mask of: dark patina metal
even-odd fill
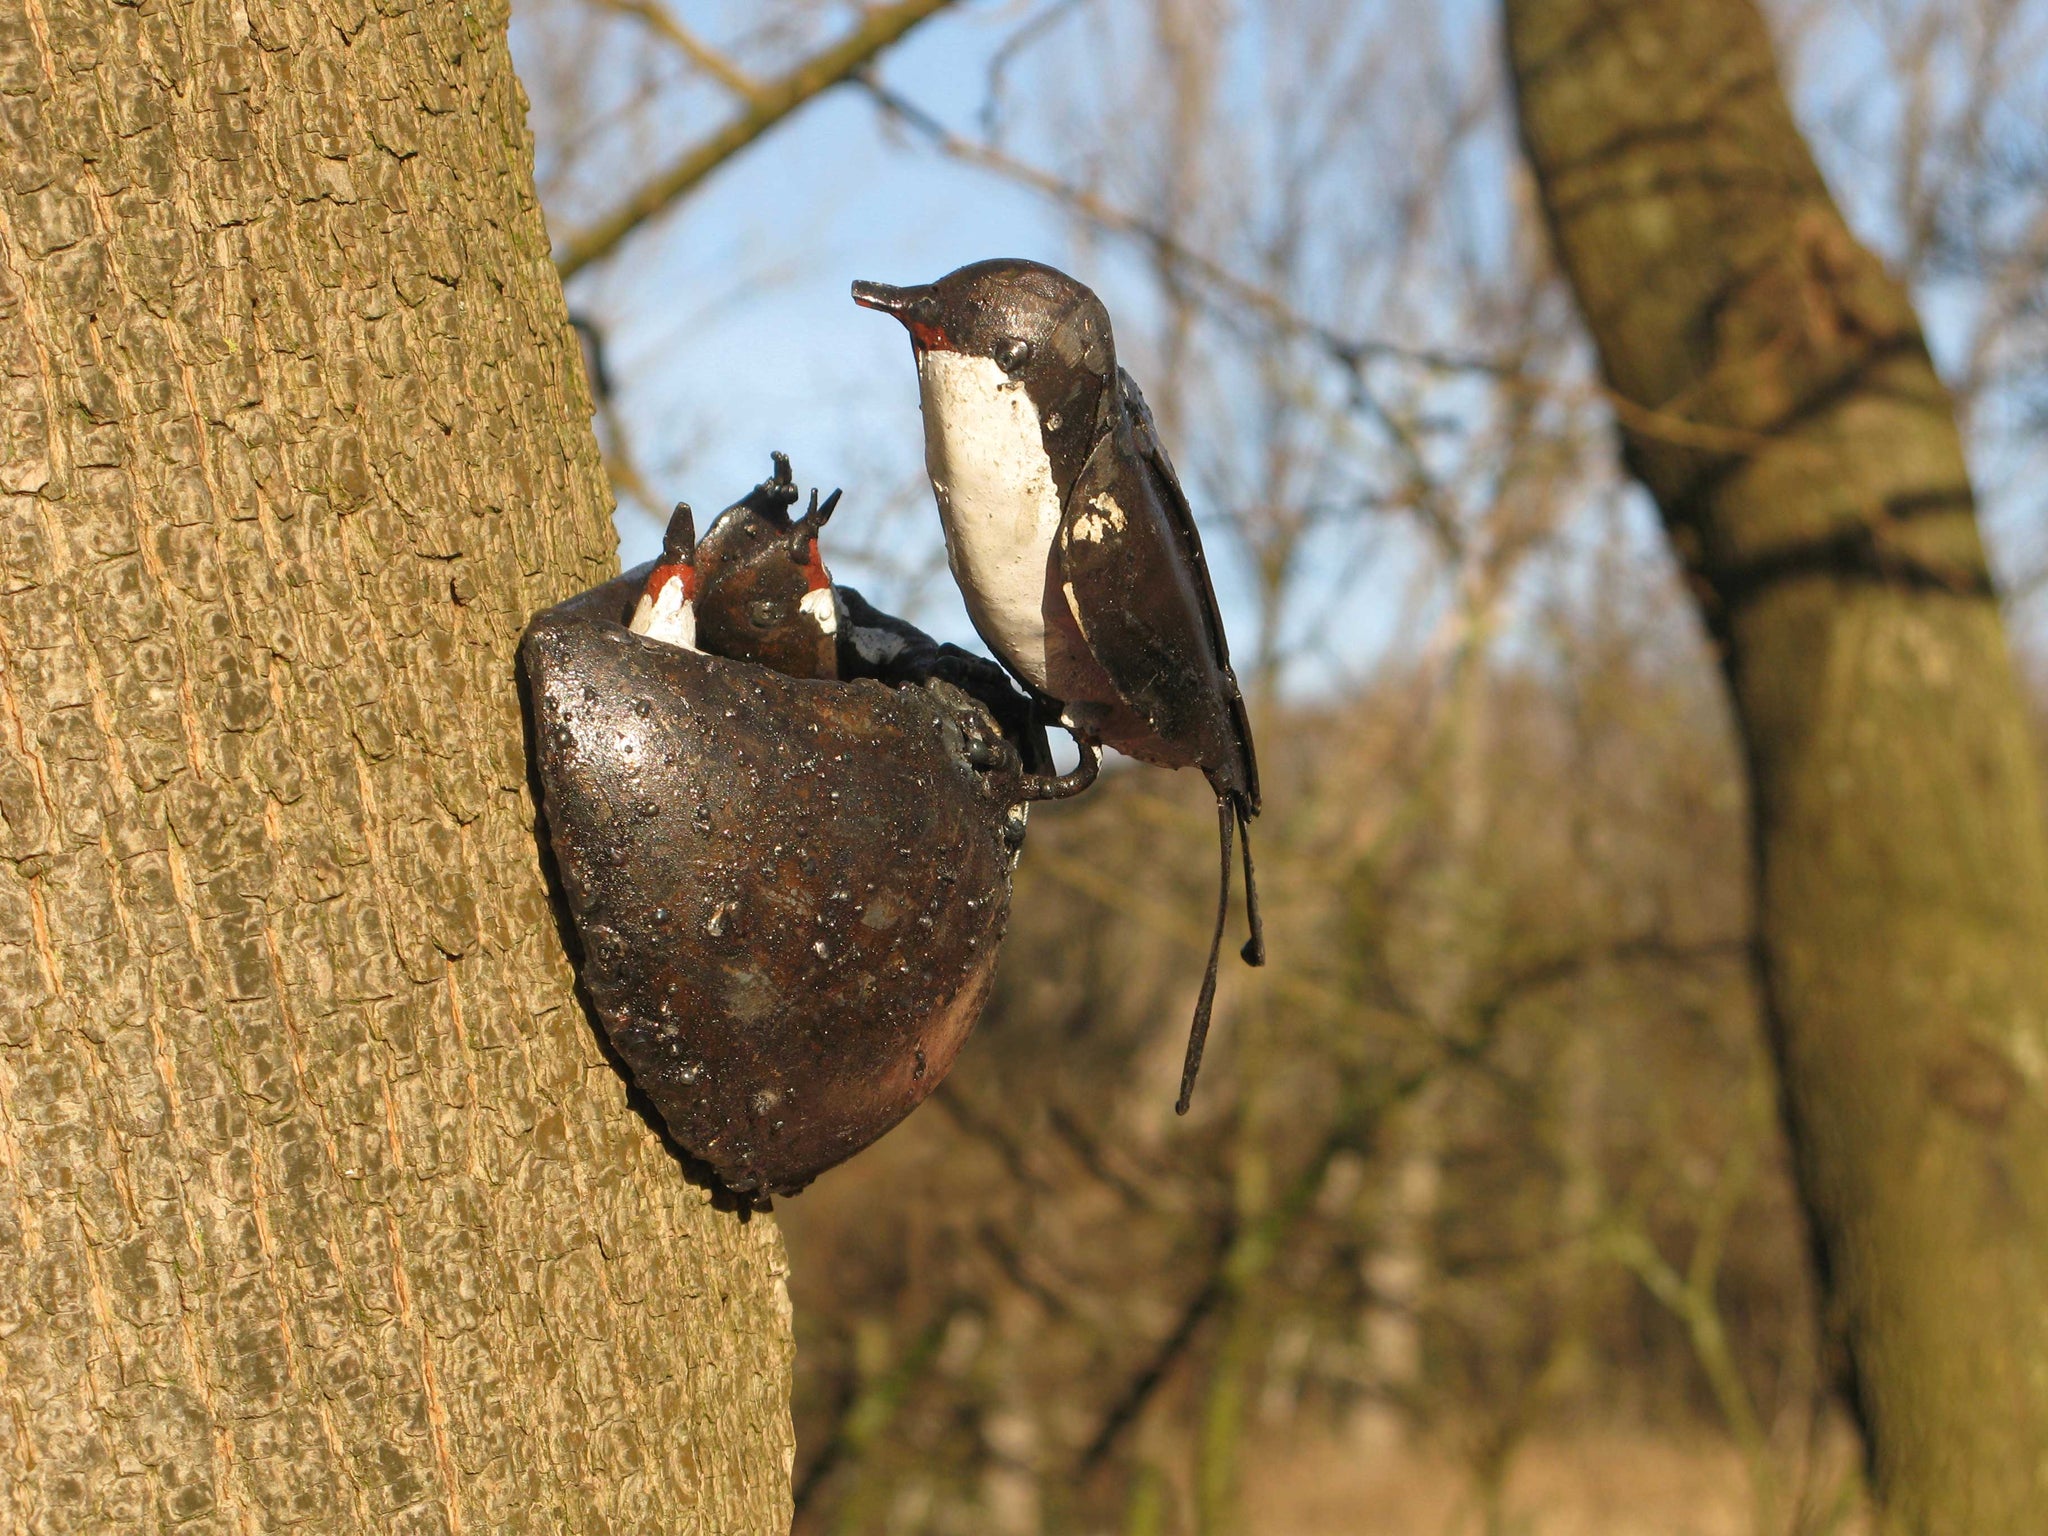
[[[837,489],[821,505],[814,489],[807,512],[798,520],[788,512],[799,496],[787,455],[775,453],[773,475],[722,512],[695,548],[699,590],[696,606],[698,645],[714,655],[756,662],[791,677],[829,678],[839,675],[837,634],[802,606],[811,588],[828,585],[817,538],[841,499]]]
[[[1027,775],[1044,775],[1053,766],[1045,729],[1029,699],[1017,689],[1002,666],[950,643],[941,643],[900,618],[878,609],[853,588],[835,585],[844,622],[840,634],[839,675],[845,678],[872,678],[894,685],[946,682],[981,703],[1022,758]],[[1024,799],[1043,798],[1029,793],[1029,778]]]
[[[644,566],[535,618],[522,645],[548,833],[583,954],[581,976],[604,1030],[681,1145],[735,1191],[792,1192],[880,1136],[934,1089],[949,1068],[986,999],[1007,914],[1022,785],[1018,748],[999,720],[953,682],[899,666],[892,682],[807,680],[633,636],[621,621],[646,579]],[[1023,703],[1001,682],[1013,727]],[[935,657],[947,651],[904,625]]]
[[[978,626],[983,612],[1042,613],[1043,645],[982,630],[995,652],[1031,687],[1044,715],[1069,728],[1083,757],[1072,774],[1026,784],[1030,798],[1057,798],[1088,787],[1104,745],[1162,767],[1199,767],[1217,795],[1220,879],[1211,947],[1191,1026],[1176,1110],[1187,1112],[1205,1047],[1229,905],[1233,835],[1241,832],[1249,935],[1241,954],[1254,967],[1266,961],[1249,830],[1262,802],[1251,730],[1193,513],[1140,389],[1117,364],[1109,313],[1092,290],[1063,272],[1034,261],[1002,258],[969,264],[925,286],[854,282],[854,302],[893,315],[909,332],[925,386],[928,464],[942,463],[953,448],[931,410],[929,366],[937,354],[991,363],[1013,411],[1035,420],[1039,467],[1062,508],[1057,535],[1038,560],[994,561],[964,591]],[[983,504],[970,525],[1030,528],[1039,492],[1018,492],[996,513]],[[935,467],[933,481],[951,550],[963,535]],[[963,388],[956,373],[941,398]],[[958,418],[958,401],[939,416]]]

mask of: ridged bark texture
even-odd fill
[[[1848,232],[1788,111],[1765,22],[1750,0],[1506,0],[1507,35],[1524,139],[1564,263],[1620,406],[1629,464],[1655,495],[1723,656],[1750,768],[1762,972],[1802,1187],[1817,1233],[1832,1321],[1842,1332],[1888,1531],[1979,1536],[2038,1534],[2048,1513],[2048,878],[2035,759],[1986,568],[1955,419],[1904,290]]]
[[[788,1313],[774,1224],[714,1211],[633,1107],[577,1003],[539,868],[512,658],[527,616],[616,569],[588,403],[538,207],[502,3],[0,0],[0,1226],[0,1531],[783,1532],[788,1524]]]

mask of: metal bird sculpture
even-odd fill
[[[1265,950],[1248,834],[1261,797],[1251,731],[1192,512],[1138,387],[1117,364],[1109,315],[1092,290],[1058,270],[1019,258],[967,265],[928,285],[901,288],[862,280],[852,286],[856,303],[894,315],[910,333],[919,378],[928,470],[943,523],[950,565],[977,631],[1047,713],[1075,737],[1082,761],[1070,775],[1035,780],[1030,791],[1044,799],[1077,792],[1093,780],[1103,744],[1160,767],[1201,769],[1217,796],[1222,873],[1215,928],[1187,1047],[1177,1110],[1188,1110],[1206,1041],[1228,913],[1234,831],[1240,833],[1250,935],[1241,953],[1248,965],[1264,964]]]
[[[836,489],[821,505],[815,488],[804,516],[794,519],[788,514],[799,494],[787,455],[774,453],[774,473],[721,514],[695,548],[696,618],[701,648],[715,655],[760,663],[787,676],[830,679],[839,676],[839,610],[818,537],[842,497]]]

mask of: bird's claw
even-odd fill
[[[1021,782],[1022,798],[1027,802],[1064,799],[1081,793],[1093,784],[1098,774],[1101,760],[1101,746],[1093,740],[1076,734],[1074,739],[1081,755],[1075,768],[1062,775],[1026,775]]]

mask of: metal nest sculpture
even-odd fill
[[[1237,847],[1242,851],[1250,966],[1266,957],[1249,837],[1262,800],[1251,729],[1193,512],[1138,385],[1117,363],[1108,310],[1083,283],[1038,262],[998,258],[911,288],[856,281],[853,299],[904,324],[917,368],[927,465],[954,575],[972,622],[1003,667],[934,641],[830,582],[818,544],[839,493],[791,517],[798,493],[786,458],[697,542],[688,507],[678,506],[660,560],[539,617],[522,647],[534,699],[539,774],[568,906],[585,950],[583,978],[608,1034],[683,1146],[737,1191],[792,1191],[882,1134],[938,1085],[989,995],[1026,803],[1085,790],[1106,746],[1158,767],[1199,769],[1217,797],[1220,884],[1206,968],[1191,1022],[1176,1110],[1189,1110],[1211,1020]],[[1044,724],[1066,729],[1080,753],[1076,769],[1053,776]]]
[[[775,475],[727,510],[698,546],[687,507],[678,507],[661,557],[535,617],[521,645],[546,827],[581,954],[580,979],[611,1043],[680,1146],[738,1194],[793,1193],[897,1124],[942,1081],[988,999],[1028,800],[1056,783],[1028,702],[994,664],[932,639],[829,581],[816,542],[837,498],[791,519],[796,490],[786,457],[776,455]]]

